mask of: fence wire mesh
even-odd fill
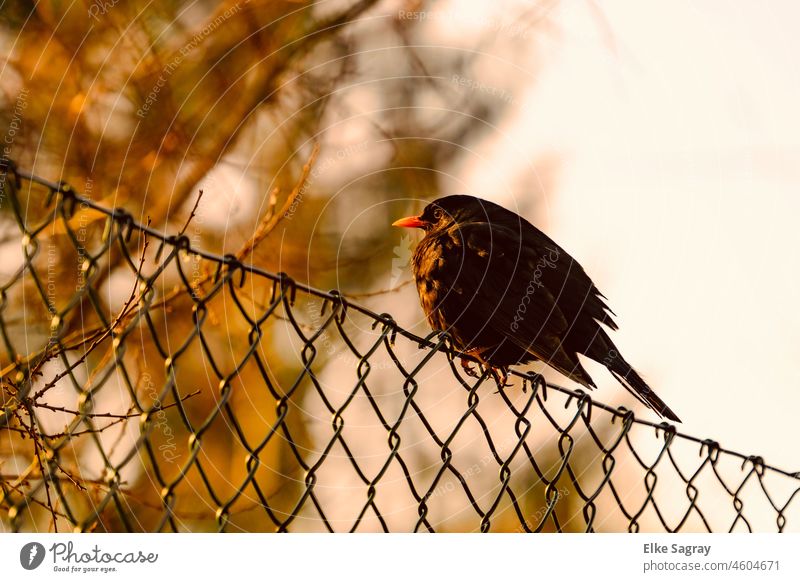
[[[636,419],[632,411],[601,404],[580,391],[546,383],[540,375],[513,370],[514,385],[498,392],[491,379],[465,377],[445,334],[420,337],[400,327],[388,313],[378,314],[335,291],[324,292],[246,264],[233,255],[219,256],[194,247],[186,235],[164,235],[122,210],[105,208],[63,183],[53,183],[2,163],[2,284],[0,288],[2,411],[0,425],[0,529],[38,531],[783,531],[800,530],[800,475],[769,466],[761,458],[723,449],[718,443],[678,433],[674,426]]]

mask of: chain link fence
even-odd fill
[[[725,450],[716,442],[678,433],[674,426],[640,420],[632,411],[595,402],[586,393],[549,384],[536,374],[512,371],[513,384],[500,392],[490,378],[466,378],[445,335],[418,336],[400,327],[388,313],[378,314],[335,291],[324,292],[244,263],[237,255],[219,256],[203,251],[184,232],[167,236],[120,209],[109,209],[81,195],[66,183],[54,184],[5,163],[0,174],[3,264],[0,285],[0,363],[3,399],[0,420],[0,529],[19,531],[800,531],[800,476],[765,464],[762,458]]]

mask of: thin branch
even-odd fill
[[[185,223],[178,233],[178,236],[182,236],[185,232],[196,215],[196,212],[199,206],[201,200],[203,196],[204,191],[203,189],[199,189],[198,195],[195,201],[195,203]]]
[[[260,223],[251,239],[244,244],[236,254],[237,259],[240,261],[251,254],[260,242],[264,240],[289,213],[303,191],[305,187],[312,168],[318,156],[320,149],[320,144],[315,142],[308,160],[307,160],[302,169],[300,177],[281,208],[277,214],[268,215]]]
[[[50,512],[51,514],[69,521],[69,519],[67,515],[58,511],[53,507],[49,507],[46,503],[33,497],[27,497],[26,492],[22,490],[23,485],[27,485],[27,481],[24,481],[20,484],[14,485],[9,482],[16,477],[9,475],[0,475],[0,480],[4,481],[8,480],[8,487],[13,490],[26,497],[26,503],[33,503],[42,507]]]
[[[258,226],[254,234],[235,254],[237,260],[241,261],[252,253],[261,241],[265,239],[284,218],[291,209],[293,204],[301,194],[316,160],[320,148],[319,144],[315,143],[309,158],[304,165],[298,180],[278,213],[268,213]],[[185,296],[185,289],[177,285],[172,291],[168,293],[160,300],[152,305],[150,309],[164,308],[178,297]],[[203,274],[193,285],[195,290],[199,289],[206,283],[212,279],[213,275],[210,270],[204,269]]]
[[[84,353],[64,370],[55,375],[52,380],[35,393],[31,400],[36,401],[74,369],[85,362],[88,357],[102,342],[110,336],[124,318],[132,311],[138,312],[138,308],[134,304],[150,289],[150,282],[137,294],[139,286],[137,278],[129,297],[114,320],[103,333],[93,341]],[[137,273],[141,273],[144,263],[147,249],[149,245],[149,239],[145,238],[143,247],[140,257]],[[61,352],[56,350],[47,358],[43,358],[31,371],[31,375],[36,374],[46,361],[57,355]],[[99,365],[93,370],[93,375],[100,369]],[[86,384],[89,385],[93,376],[89,377]]]
[[[121,420],[138,417],[141,413],[116,414],[110,413],[85,413],[75,410],[57,406],[37,402],[32,405],[37,408],[44,408],[56,412],[60,412],[77,415],[87,418],[109,418]],[[179,401],[183,402],[188,399],[201,393],[199,389],[182,397]],[[170,404],[161,406],[153,410],[165,410],[177,405],[177,403]]]
[[[415,281],[413,279],[408,279],[393,287],[371,292],[360,293],[358,294],[342,293],[343,296],[350,299],[361,299],[384,295],[396,292]]]
[[[267,206],[267,210],[264,217],[271,218],[274,216],[277,207],[278,195],[280,191],[279,187],[275,186],[270,192],[268,199]]]
[[[42,454],[42,448],[39,437],[36,430],[35,423],[35,417],[28,403],[24,404],[28,413],[31,423],[29,429],[29,434],[34,444],[34,463],[38,463],[39,469],[43,479],[44,483],[47,501],[47,506],[51,514],[54,531],[58,533],[57,524],[57,518],[56,511],[51,499],[49,479],[49,467],[46,475],[44,465],[41,458]]]

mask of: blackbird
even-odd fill
[[[454,195],[441,198],[427,205],[421,215],[399,219],[392,226],[424,229],[425,235],[413,253],[412,266],[422,306],[431,328],[448,332],[457,348],[483,364],[493,375],[501,387],[505,385],[509,366],[539,360],[589,389],[597,387],[576,355],[582,354],[604,365],[617,380],[642,403],[668,419],[680,422],[679,418],[654,392],[621,355],[604,328],[617,329],[604,297],[580,265],[554,241],[522,217],[494,203],[467,195]],[[465,358],[461,363],[470,375],[476,375]]]

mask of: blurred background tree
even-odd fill
[[[335,288],[423,336],[427,332],[407,265],[415,239],[387,226],[440,194],[464,192],[498,200],[549,230],[543,211],[558,185],[561,155],[570,152],[570,175],[561,188],[559,238],[592,271],[610,297],[636,315],[623,324],[630,345],[655,366],[657,379],[672,377],[680,410],[700,411],[725,404],[744,421],[732,423],[728,414],[694,416],[713,434],[758,418],[770,419],[769,430],[735,431],[726,438],[766,441],[782,451],[772,413],[755,414],[735,404],[751,397],[739,366],[708,368],[703,358],[673,358],[679,347],[698,342],[689,352],[752,353],[773,347],[747,329],[719,301],[730,295],[738,314],[742,256],[757,283],[785,270],[782,256],[752,245],[752,191],[795,192],[793,102],[781,67],[765,77],[763,63],[792,51],[762,48],[781,36],[761,22],[759,46],[727,42],[716,61],[709,59],[708,34],[736,20],[723,2],[704,25],[691,2],[680,8],[647,5],[609,9],[639,53],[633,59],[594,3],[565,5],[555,25],[550,15],[558,1],[378,0],[175,2],[9,1],[0,8],[0,126],[3,154],[42,177],[67,181],[101,206],[123,208],[161,232],[185,235],[193,246],[240,259],[322,289]],[[491,520],[491,531],[519,531],[522,523],[562,529],[659,530],[663,522],[652,504],[632,522],[619,505],[635,508],[650,497],[644,473],[663,451],[663,437],[641,425],[609,456],[595,443],[614,443],[621,423],[569,430],[573,409],[534,407],[527,416],[533,427],[510,466],[516,508],[502,489],[502,463],[519,444],[518,419],[491,386],[481,387],[475,415],[459,420],[473,404],[441,355],[419,373],[420,390],[408,401],[403,377],[383,346],[365,363],[350,350],[318,298],[299,295],[294,310],[277,310],[254,336],[251,319],[262,314],[275,286],[251,276],[238,291],[215,288],[212,263],[184,253],[157,278],[147,319],[114,321],[136,293],[138,260],[148,276],[160,265],[157,246],[134,233],[129,258],[117,245],[104,249],[104,214],[80,206],[69,220],[55,220],[29,240],[16,219],[34,224],[48,217],[44,189],[23,187],[14,206],[5,182],[0,200],[0,378],[6,424],[0,425],[0,528],[139,530],[270,530],[291,517],[291,530],[412,529],[422,508],[409,486],[426,493],[426,519],[439,530],[472,531],[482,528],[480,511],[502,494]],[[702,222],[722,226],[718,209],[744,208],[713,262],[734,279],[708,277],[708,262],[683,260],[708,244]],[[688,504],[686,478],[662,461],[653,500],[681,515]],[[730,493],[707,471],[693,481],[728,530]],[[357,349],[369,350],[381,332],[351,310],[341,325]],[[544,60],[551,62],[563,25],[572,47],[544,91],[534,94]],[[756,239],[797,230],[773,227],[794,214],[778,203]],[[391,458],[386,427],[411,405],[397,432],[405,465]],[[425,356],[413,342],[398,342],[395,355],[409,371]],[[685,280],[703,281],[708,301],[676,302]],[[785,151],[756,171],[761,145],[780,134]],[[774,123],[743,121],[740,104],[753,98]],[[692,468],[707,458],[685,443],[669,450]],[[719,316],[701,332],[672,325],[691,307],[696,322]],[[751,283],[752,319],[765,322],[760,287]],[[774,527],[774,509],[765,504],[753,525],[756,530]],[[728,48],[751,73],[727,78]],[[703,212],[686,212],[717,189],[726,193]],[[756,33],[757,7],[732,39]],[[685,379],[704,375],[704,391],[685,390]],[[785,322],[785,301],[773,301],[773,322]],[[528,396],[516,387],[504,394],[521,408]],[[317,334],[313,362],[300,334]],[[720,134],[734,147],[719,166]],[[719,463],[714,469],[737,478],[743,468]],[[239,363],[255,348],[264,366]],[[610,256],[627,277],[606,275]],[[687,38],[675,45],[670,17]],[[734,115],[719,106],[734,94]],[[684,527],[703,530],[695,514]],[[789,357],[778,369],[796,373]],[[604,485],[613,465],[614,489]],[[440,445],[456,427],[449,449]],[[583,497],[605,486],[590,503]]]
[[[212,2],[52,1],[5,4],[2,14],[2,119],[13,138],[6,155],[40,175],[63,180],[104,206],[126,208],[135,219],[167,233],[184,229],[193,246],[219,253],[236,253],[264,268],[322,288],[336,287],[364,300],[379,300],[384,289],[404,286],[412,241],[398,239],[388,226],[402,212],[422,207],[413,200],[435,198],[474,145],[484,141],[530,79],[488,53],[507,52],[519,40],[505,28],[542,8],[510,4],[496,12],[498,20],[464,46],[437,43],[442,27],[453,35],[460,26],[457,13],[440,11],[440,3],[419,1],[306,2],[271,0]],[[262,511],[236,497],[237,485],[247,470],[247,455],[224,422],[213,423],[184,479],[180,467],[153,454],[125,467],[126,495],[139,529],[165,528],[163,507],[167,504],[185,529],[215,528],[213,498],[236,500],[229,509],[234,527],[259,530],[270,527]],[[140,328],[137,349],[129,346],[124,357],[139,404],[121,390],[103,401],[104,410],[123,412],[197,392],[183,407],[195,427],[215,404],[220,391],[200,341],[193,341],[175,370],[165,369],[157,343],[179,345],[192,331],[192,298],[185,294],[170,299],[152,332]],[[66,227],[55,226],[47,235],[52,254],[36,258],[60,289],[50,306],[43,300],[13,330],[14,339],[45,349],[52,312],[68,306],[84,272],[67,235],[70,229],[97,243],[103,227],[102,215],[89,209],[80,209]],[[99,289],[93,308],[86,293],[63,325],[62,337],[83,337],[105,317],[113,319],[136,280],[119,252],[111,251],[92,268],[89,285]],[[261,454],[262,469],[256,481],[280,511],[290,512],[303,478],[288,446],[275,440]],[[231,298],[223,295],[210,302],[206,341],[224,369],[233,368],[249,347],[246,320],[229,315]],[[254,365],[241,369],[230,405],[248,435],[261,436],[274,421],[275,404]],[[127,425],[100,435],[100,441],[77,449],[63,471],[102,480],[102,447],[139,434]],[[277,340],[270,342],[270,374],[277,385],[290,385],[302,365],[289,337]],[[171,429],[152,432],[152,444],[183,458],[190,454],[186,430],[174,406],[166,411]],[[109,363],[110,338],[86,360],[84,382]],[[287,424],[297,444],[313,448],[301,414],[295,414]],[[51,390],[41,402],[74,409],[75,390]],[[45,409],[35,421],[42,428],[64,425],[66,415]],[[101,527],[113,530],[127,527],[118,511],[101,511]],[[93,503],[79,487],[67,487],[67,497],[88,511]],[[198,292],[207,282],[208,266],[191,259]],[[28,190],[29,219],[38,216],[41,192]],[[168,298],[178,275],[170,270],[158,292]],[[12,230],[6,231],[12,263],[20,260]],[[270,290],[250,288],[254,309]],[[13,359],[2,361],[8,375],[16,369]],[[64,371],[47,356],[41,365]],[[302,402],[307,381],[292,401]],[[142,249],[150,262],[156,249]],[[15,300],[29,300],[30,287]],[[43,510],[39,520],[53,517]]]

